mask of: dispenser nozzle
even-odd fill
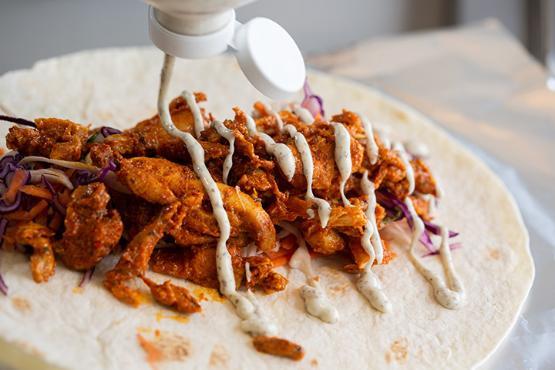
[[[224,12],[209,14],[199,14],[172,16],[149,7],[149,33],[152,41],[160,49],[168,54],[181,58],[192,59],[211,57],[225,52],[229,46],[236,50],[235,54],[242,70],[252,85],[265,95],[274,99],[283,99],[288,97],[301,89],[305,80],[306,72],[303,57],[298,47],[286,30],[272,20],[265,18],[255,18],[243,25],[235,20],[235,11],[231,9]]]

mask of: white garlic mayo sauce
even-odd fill
[[[448,233],[445,227],[441,227],[442,233],[442,243],[439,251],[447,280],[448,286],[443,282],[437,274],[425,266],[416,254],[416,246],[418,245],[420,236],[424,230],[424,224],[416,212],[410,198],[406,198],[405,203],[413,219],[413,232],[409,254],[411,260],[416,268],[432,287],[434,295],[438,303],[449,309],[457,309],[464,303],[464,289],[455,272],[448,243]]]
[[[301,121],[309,125],[310,125],[314,122],[314,118],[310,111],[308,109],[304,108],[298,104],[294,104],[293,107],[293,113],[298,116]]]
[[[429,150],[427,146],[423,143],[416,141],[412,141],[412,140],[404,143],[404,144],[406,151],[415,157],[425,159],[429,157]]]
[[[427,202],[428,206],[428,213],[431,217],[435,217],[435,216],[437,212],[437,199],[431,194],[419,194],[420,198]]]
[[[279,132],[283,131],[284,124],[283,121],[280,116],[279,113],[273,111],[271,107],[267,104],[266,103],[262,103],[267,114],[271,115],[275,118]]]
[[[182,96],[185,100],[193,116],[194,120],[194,128],[195,135],[198,139],[205,127],[203,118],[199,107],[196,101],[194,94],[188,91],[183,91]]]
[[[290,148],[286,144],[280,143],[276,143],[272,137],[262,132],[258,132],[254,120],[251,116],[246,114],[247,120],[247,128],[249,132],[249,135],[253,136],[257,135],[264,143],[267,152],[275,157],[278,165],[288,181],[291,181],[295,172],[295,158]]]
[[[381,127],[380,129],[376,128],[376,130],[375,130],[380,138],[383,146],[387,149],[391,149],[392,145],[391,140],[389,137],[389,130],[385,127]]]
[[[236,287],[231,258],[226,245],[230,232],[230,223],[223,204],[223,199],[215,181],[210,174],[204,162],[204,150],[197,140],[190,134],[177,129],[173,122],[170,114],[166,97],[170,79],[175,61],[175,57],[166,54],[162,71],[158,101],[158,109],[162,125],[170,135],[182,139],[193,162],[193,168],[208,195],[220,233],[216,250],[216,261],[219,284],[221,293],[225,295],[234,306],[238,315],[242,320],[241,329],[252,335],[273,335],[276,329],[263,314],[260,309],[253,300],[238,293]],[[194,99],[187,102],[192,112],[198,111],[200,116],[200,110]],[[195,130],[198,127],[195,121]],[[200,128],[198,134],[203,131]]]
[[[374,260],[380,265],[383,258],[383,247],[376,222],[375,213],[376,204],[375,189],[374,184],[368,179],[368,171],[364,171],[361,181],[361,187],[364,193],[368,198],[368,205],[365,213],[367,221],[365,226],[364,233],[361,239],[361,244],[363,248],[369,255],[370,259],[357,281],[356,286],[374,308],[385,313],[391,311],[392,306],[389,300],[385,294],[378,278],[371,270]]]
[[[307,187],[305,199],[312,201],[317,204],[320,223],[322,228],[326,228],[331,211],[331,205],[325,200],[314,196],[312,188],[314,165],[312,155],[306,138],[299,132],[296,129],[293,125],[289,124],[284,127],[284,131],[292,138],[294,139],[295,145],[300,154],[303,167],[303,173],[306,179]]]
[[[337,166],[341,177],[340,188],[340,193],[344,206],[350,206],[351,204],[345,195],[345,186],[352,173],[352,165],[350,145],[350,134],[343,124],[332,122],[332,125],[334,129],[335,143],[335,149],[334,153],[336,166]]]
[[[359,118],[360,118],[365,132],[366,142],[366,152],[370,162],[373,165],[377,163],[379,153],[379,149],[374,137],[373,128],[371,123],[363,114],[358,114]]]
[[[381,239],[379,235],[378,229],[375,216],[375,211],[377,203],[375,193],[375,188],[373,183],[368,179],[368,171],[365,171],[361,179],[361,187],[363,192],[368,198],[368,205],[365,213],[367,221],[364,234],[361,240],[362,246],[370,256],[370,264],[372,264],[375,257],[378,264],[382,264],[383,254],[383,247]]]
[[[408,191],[410,196],[414,192],[415,186],[414,171],[410,163],[408,156],[402,143],[398,142],[394,142],[392,148],[398,155],[401,161],[405,167],[407,180],[409,185]]]
[[[358,290],[364,295],[371,305],[373,307],[377,310],[384,313],[391,312],[392,306],[389,300],[383,291],[382,285],[378,278],[371,269],[371,264],[368,264],[360,275],[356,283]]]
[[[339,315],[337,310],[331,303],[319,283],[319,278],[313,272],[311,262],[311,258],[306,247],[306,243],[299,230],[291,224],[286,222],[282,222],[278,225],[288,231],[296,237],[299,245],[289,262],[290,267],[299,270],[305,275],[307,283],[301,287],[301,297],[303,298],[307,312],[311,315],[318,318],[322,321],[329,323],[333,323],[337,322]]]
[[[232,131],[225,126],[222,122],[218,121],[213,121],[211,125],[216,130],[219,135],[223,137],[228,141],[229,145],[229,150],[228,154],[225,159],[223,165],[223,183],[227,184],[228,175],[233,165],[233,156],[235,148],[235,137]]]
[[[454,269],[449,244],[448,231],[444,226],[440,226],[442,236],[441,246],[439,252],[443,267],[446,275],[447,285],[443,282],[437,274],[425,266],[416,254],[416,248],[419,242],[420,237],[424,231],[425,227],[423,222],[416,212],[411,199],[408,195],[404,200],[406,206],[413,221],[413,231],[409,253],[409,257],[416,268],[425,279],[429,282],[432,287],[436,301],[446,308],[451,309],[458,309],[464,302],[465,295],[463,287]],[[408,157],[401,143],[395,143],[394,148],[400,156],[402,161],[407,163],[407,176],[409,183],[409,196],[414,192],[414,172],[408,161]]]

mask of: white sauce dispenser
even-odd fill
[[[149,5],[149,30],[150,38],[157,47],[166,53],[175,57],[191,59],[211,57],[227,51],[229,46],[233,49],[241,69],[253,86],[265,95],[274,99],[286,99],[301,89],[306,77],[306,72],[303,57],[298,47],[287,31],[274,21],[266,18],[254,18],[243,25],[235,20],[235,9],[254,0],[145,0]]]

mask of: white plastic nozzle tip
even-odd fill
[[[265,95],[274,99],[285,99],[302,89],[306,76],[306,70],[303,57],[297,45],[290,35],[278,24],[268,18],[255,18],[243,25],[238,25],[235,31],[234,46],[237,50],[237,59],[242,70],[252,85]]]

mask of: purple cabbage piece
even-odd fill
[[[392,212],[396,209],[400,210],[406,219],[409,226],[412,230],[414,222],[406,204],[387,192],[383,191],[380,191],[376,193],[378,202],[385,208],[387,212]],[[431,234],[440,236],[441,234],[440,226],[428,221],[424,221],[425,229],[420,237],[419,241],[429,252],[423,256],[429,256],[439,254],[439,249],[435,247],[431,238]],[[449,238],[453,238],[459,235],[459,232],[448,230]],[[462,247],[462,243],[454,243],[450,245],[450,249],[456,249]]]
[[[94,182],[98,181],[102,182],[110,171],[116,171],[117,167],[114,161],[110,160],[107,166],[106,166],[96,173],[91,172],[86,170],[81,170],[77,172],[73,180],[75,185],[85,185]]]
[[[427,230],[433,234],[436,235],[440,236],[441,234],[440,226],[429,221],[423,221],[426,229]],[[455,237],[459,235],[459,233],[455,231],[449,230],[449,238],[451,238]]]
[[[0,161],[0,178],[5,179],[9,174],[14,172],[18,168],[23,168],[23,166],[19,165],[19,161],[23,158],[19,153],[15,153],[15,155],[5,155]]]
[[[422,256],[422,257],[426,257],[436,255],[440,254],[439,253],[439,248],[435,247],[431,238],[429,230],[425,230],[422,234],[419,240],[420,241],[422,245],[424,245],[428,252],[423,255]],[[462,247],[462,243],[458,242],[448,245],[451,250],[457,249]]]
[[[1,250],[4,241],[3,238],[5,232],[8,224],[8,220],[4,218],[3,217],[0,221],[0,248]]]
[[[11,204],[9,205],[4,202],[6,201],[1,200],[0,203],[0,213],[5,213],[14,211],[19,208],[21,204],[22,196],[20,192],[17,193],[15,201]]]
[[[24,185],[28,183],[30,179],[30,173],[17,163],[23,158],[20,154],[16,153],[13,155],[7,155],[3,157],[0,161],[0,181],[2,181],[2,188],[4,193],[7,190],[15,172],[18,169],[22,169],[25,173],[25,179],[22,185]],[[0,200],[0,213],[4,213],[13,211],[17,209],[21,206],[22,197],[21,193],[17,193],[15,201],[11,204],[7,204],[4,200]]]
[[[3,237],[6,230],[8,224],[8,220],[3,218],[0,221],[0,239],[1,237],[0,244],[0,250],[3,244]],[[0,272],[0,292],[5,295],[7,296],[8,292],[8,287],[5,282]]]
[[[390,210],[399,209],[407,220],[411,230],[413,226],[413,221],[409,211],[405,203],[400,201],[395,197],[389,193],[380,191],[376,193],[377,200],[386,210]]]
[[[304,98],[301,104],[302,107],[310,111],[313,116],[317,116],[319,113],[323,118],[325,115],[323,104],[323,99],[319,96],[313,93],[308,83],[308,79],[306,79],[303,88],[304,94]]]
[[[51,204],[55,210],[65,217],[66,213],[66,208],[61,204],[59,200],[58,195],[53,186],[44,175],[42,176],[41,177],[41,181],[44,186],[49,190],[53,197],[52,196]]]
[[[35,128],[36,128],[36,124],[32,121],[22,118],[0,115],[0,121],[5,121],[15,123],[21,125],[29,126]]]
[[[87,142],[88,144],[97,142],[101,142],[103,139],[112,135],[120,134],[123,132],[119,130],[111,127],[105,126],[101,127],[101,128],[88,138]]]
[[[378,202],[387,210],[396,209],[394,208],[400,209],[403,214],[407,220],[407,222],[412,230],[413,225],[413,221],[408,208],[405,203],[399,200],[388,192],[381,191],[376,193]],[[435,235],[441,235],[440,226],[436,224],[429,221],[424,221],[425,229]],[[455,231],[449,230],[449,238],[453,238],[459,235],[459,233]]]
[[[453,243],[449,245],[449,249],[451,250],[455,250],[461,248],[462,248],[462,243]],[[423,255],[422,257],[427,257],[440,254],[439,253],[439,249],[438,249],[434,251],[431,251]]]
[[[92,267],[84,272],[81,280],[78,286],[81,288],[91,280],[95,270],[95,267]]]
[[[3,295],[7,296],[8,294],[8,287],[3,278],[0,272],[0,291]]]
[[[97,178],[97,174],[90,171],[84,170],[80,170],[76,172],[72,182],[73,182],[74,185],[85,185],[95,181]]]
[[[3,179],[7,179],[5,178],[9,175],[8,174],[12,173],[18,168],[16,164],[9,162],[3,167],[0,168],[2,168],[0,171],[0,178]]]
[[[437,251],[437,249],[434,245],[432,240],[429,234],[426,231],[422,233],[419,240],[421,243],[421,244],[425,246],[429,253],[433,253]]]
[[[106,137],[117,134],[121,134],[123,132],[119,130],[111,127],[104,126],[100,129],[100,134],[101,132],[102,136]]]

